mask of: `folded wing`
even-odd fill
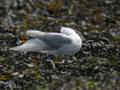
[[[31,31],[27,31],[26,34],[29,36],[33,37],[33,38],[27,41],[23,44],[19,46],[11,48],[11,50],[22,51],[23,51],[30,52],[28,51],[36,52],[40,52],[42,50],[54,50],[58,49],[67,44],[70,44],[72,42],[70,38],[65,35],[64,35],[61,33],[47,33],[39,31],[29,30]]]
[[[36,38],[32,38],[34,39],[31,39],[27,41],[23,44],[22,45],[11,48],[9,49],[11,50],[25,52],[39,52],[44,49],[47,49],[48,48],[46,44],[42,41]]]

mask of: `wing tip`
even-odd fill
[[[13,48],[9,48],[9,50],[15,51],[19,51],[19,48],[17,47],[11,47]]]

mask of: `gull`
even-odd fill
[[[32,37],[32,38],[28,40],[24,43],[21,45],[11,48],[9,49],[11,50],[23,52],[35,52],[44,53],[50,55],[66,55],[70,56],[73,55],[79,51],[82,45],[82,41],[80,37],[75,31],[74,29],[67,27],[61,27],[60,33],[54,32],[45,32],[37,30],[28,30],[26,33],[26,35]]]

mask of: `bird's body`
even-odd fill
[[[30,30],[26,32],[26,36],[27,35],[33,38],[27,41],[23,44],[22,45],[11,48],[9,49],[12,50],[26,52],[36,52],[45,53],[51,55],[72,55],[79,51],[81,47],[82,43],[82,41],[80,37],[73,29],[65,27],[62,27],[61,29],[61,33],[56,33],[50,32],[52,33],[45,32],[34,30]]]

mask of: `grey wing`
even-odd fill
[[[27,32],[26,30],[26,35],[32,37],[38,37],[46,34],[45,33],[45,32],[40,31],[36,30],[28,30]]]
[[[43,36],[39,36],[38,38],[47,44],[49,48],[50,47],[52,49],[57,49],[61,47],[66,44],[68,44],[72,42],[71,39],[63,36],[59,33],[60,34],[57,34],[53,35],[55,34],[50,35],[52,34],[47,34]]]

